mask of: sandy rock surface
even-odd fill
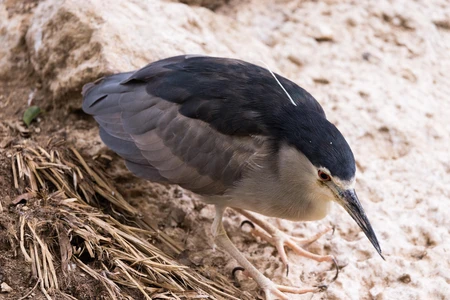
[[[12,74],[11,69],[17,68],[18,60],[14,55],[14,51],[23,46],[23,38],[28,28],[30,17],[30,13],[17,14],[15,11],[0,3],[0,28],[0,79],[9,79]],[[24,4],[24,10],[26,11],[32,8],[34,3],[30,3],[27,5]]]
[[[183,4],[159,1],[103,1],[45,1],[40,4],[33,17],[26,39],[33,65],[41,77],[45,77],[50,88],[56,97],[79,88],[82,84],[93,80],[106,73],[130,71],[143,66],[152,61],[175,55],[186,53],[198,54],[213,53],[217,55],[241,57],[247,59],[256,58],[270,60],[270,50],[258,40],[252,37],[248,30],[226,17],[218,15],[203,7],[190,7]]]
[[[376,232],[386,259],[382,260],[352,219],[336,204],[328,217],[318,222],[296,223],[280,220],[270,221],[293,235],[310,236],[329,225],[337,226],[334,236],[327,235],[309,247],[312,252],[335,255],[341,268],[340,276],[325,293],[291,296],[294,299],[450,299],[450,120],[450,6],[446,0],[418,1],[332,1],[225,1],[214,10],[167,1],[67,1],[47,0],[41,2],[27,23],[20,22],[25,16],[10,18],[7,24],[0,22],[0,41],[8,47],[0,47],[0,73],[8,68],[8,51],[18,45],[17,35],[11,32],[26,32],[26,45],[35,72],[57,100],[67,93],[80,91],[83,84],[107,73],[127,71],[141,67],[151,61],[178,54],[191,53],[235,57],[258,63],[263,60],[274,70],[294,81],[307,90],[322,104],[330,121],[336,124],[351,145],[357,161],[357,192]],[[132,202],[165,224],[166,232],[184,244],[191,263],[214,266],[221,272],[229,274],[237,264],[221,251],[213,250],[209,229],[214,214],[211,207],[205,206],[188,193],[184,193],[172,202],[173,192],[141,180],[128,195]],[[238,228],[242,217],[230,211],[225,225],[233,241],[263,273],[278,283],[296,286],[310,286],[328,282],[334,274],[329,263],[320,264],[287,252],[291,263],[288,278],[273,247],[248,235]],[[68,131],[68,140],[74,140],[80,148],[102,147],[95,129]],[[242,276],[242,288],[251,291],[258,290],[254,283]],[[119,178],[130,176],[121,165],[113,173]],[[8,13],[0,6],[0,20]],[[128,184],[117,183],[125,190]]]

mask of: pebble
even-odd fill
[[[332,29],[327,25],[323,24],[319,24],[313,29],[312,36],[316,41],[332,41],[334,36]]]
[[[9,285],[4,282],[0,284],[0,293],[9,293],[13,291],[13,290]]]

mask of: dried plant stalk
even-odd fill
[[[156,295],[170,299],[252,299],[249,295],[230,285],[224,277],[216,276],[214,281],[207,278],[194,269],[181,265],[147,240],[151,236],[158,238],[160,242],[177,254],[183,251],[183,247],[157,228],[150,218],[139,217],[137,212],[109,182],[105,173],[91,161],[87,160],[73,147],[65,148],[63,143],[51,143],[44,147],[30,144],[15,146],[16,152],[12,157],[11,163],[15,189],[24,188],[31,193],[27,200],[27,210],[22,212],[19,219],[19,242],[21,251],[26,261],[31,262],[34,275],[43,294],[49,299],[56,294],[68,299],[74,298],[62,292],[58,279],[70,276],[74,265],[102,284],[111,299],[133,299],[123,288],[137,289],[147,300]],[[82,261],[83,253],[99,261],[96,265]],[[115,219],[115,211],[120,216],[125,216],[130,220],[130,224],[124,224]],[[113,215],[102,213],[99,202],[111,208]]]

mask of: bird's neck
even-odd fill
[[[249,171],[235,189],[230,190],[228,201],[225,205],[252,211],[268,216],[282,218],[295,221],[305,221],[321,219],[325,217],[329,211],[331,202],[333,195],[325,189],[321,189],[317,187],[316,170],[306,157],[295,149],[284,143],[276,154],[275,152],[263,162],[259,162],[259,168]]]

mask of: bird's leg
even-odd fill
[[[248,275],[253,278],[264,292],[267,300],[272,299],[290,299],[283,292],[298,294],[302,294],[312,292],[318,292],[323,291],[323,287],[303,288],[305,289],[280,285],[274,283],[255,268],[235,246],[228,237],[222,223],[222,218],[225,208],[220,206],[216,206],[216,213],[214,221],[212,225],[212,234],[213,234],[215,243],[237,261],[245,270]]]
[[[285,246],[289,247],[296,253],[300,255],[314,260],[319,262],[328,261],[335,263],[333,256],[328,255],[320,256],[322,255],[317,255],[303,249],[302,247],[310,244],[332,229],[332,227],[320,232],[310,238],[304,239],[291,236],[281,231],[271,224],[244,210],[234,208],[234,210],[238,212],[255,224],[261,227],[264,231],[252,225],[252,234],[260,237],[275,246],[280,255],[282,261],[289,269],[289,264],[285,250]]]

